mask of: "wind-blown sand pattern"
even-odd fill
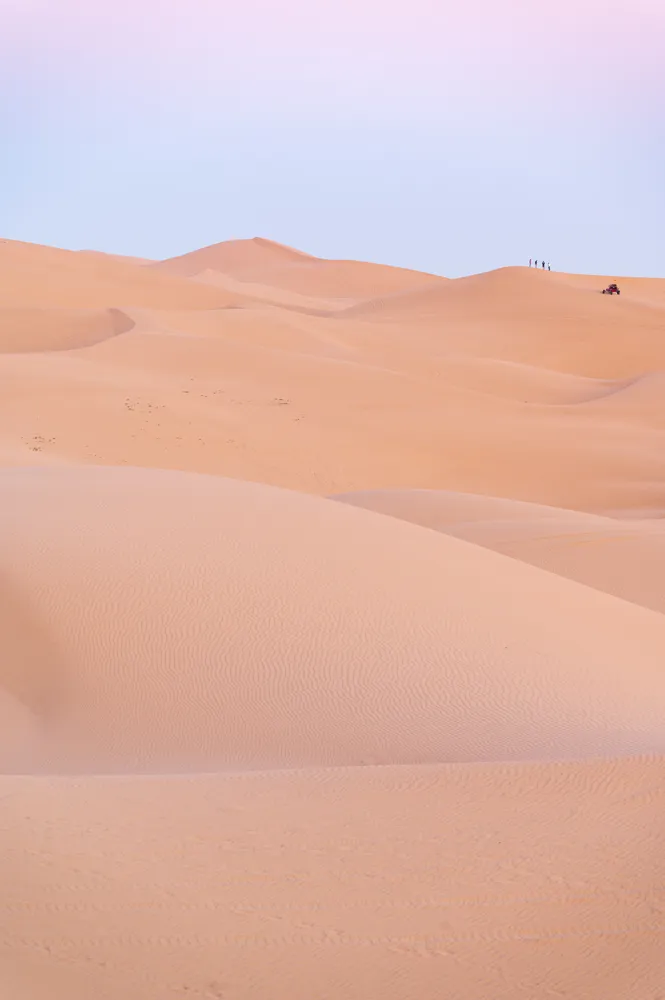
[[[665,988],[665,802],[665,280],[620,279],[621,299],[599,295],[608,279],[510,268],[457,280],[353,261],[325,261],[265,240],[233,241],[160,262],[0,241],[0,997],[15,1000],[440,1000],[536,1000],[542,997],[659,1000]]]

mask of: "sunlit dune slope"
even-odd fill
[[[95,250],[80,250],[79,253],[86,255],[97,257],[102,257],[118,261],[135,264],[144,265],[153,263],[152,259],[141,257],[117,254],[113,254]]]
[[[3,310],[15,308],[61,308],[90,309],[134,306],[189,309],[220,308],[238,302],[238,297],[221,289],[173,276],[167,276],[138,264],[104,255],[91,255],[10,241],[0,242],[0,324],[4,325]]]
[[[505,268],[352,306],[345,314],[386,323],[399,323],[436,332],[440,349],[450,353],[489,357],[599,378],[633,377],[653,368],[665,368],[665,296],[661,297],[661,281],[658,294],[647,299],[642,291],[632,297],[627,291],[620,296],[602,296],[602,280],[597,288],[566,281],[564,276],[521,268]]]
[[[208,270],[222,272],[232,276],[241,277],[266,267],[271,268],[286,264],[318,260],[309,255],[293,248],[259,237],[251,239],[226,241],[209,246],[181,255],[152,263],[152,269],[166,273],[192,277]]]
[[[0,268],[5,276],[0,293],[0,462],[135,465],[214,473],[324,494],[383,488],[428,488],[487,494],[597,512],[648,515],[664,510],[665,415],[660,368],[665,310],[655,307],[657,283],[622,280],[622,299],[602,297],[592,278],[509,269],[452,281],[372,264],[318,260],[263,239],[220,244],[156,267],[108,257],[8,242],[0,243]],[[205,267],[190,278],[167,270],[194,270]],[[377,281],[390,291],[376,298]],[[216,267],[243,272],[243,280]],[[371,284],[376,297],[365,300]]]
[[[130,331],[79,350],[6,354],[0,357],[0,453],[19,458],[34,447],[48,460],[115,465],[135,465],[207,472],[325,494],[390,487],[447,489],[509,497],[599,512],[650,513],[664,509],[665,441],[659,393],[649,393],[649,406],[624,404],[617,384],[546,386],[565,400],[585,395],[580,404],[524,402],[503,381],[504,396],[460,385],[469,374],[456,365],[453,376],[432,364],[429,372],[417,375],[386,359],[363,360],[350,345],[364,330],[347,329],[331,320],[261,307],[222,310],[121,310],[136,324]],[[531,398],[546,396],[535,375],[530,378]]]
[[[356,261],[324,260],[261,238],[224,242],[178,257],[155,263],[151,268],[166,273],[190,276],[203,276],[210,282],[210,273],[220,272],[251,283],[275,288],[300,295],[348,299],[350,304],[355,300],[402,291],[420,286],[443,283],[444,278],[401,268]]]

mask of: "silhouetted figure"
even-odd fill
[[[531,269],[532,265],[532,258],[529,258],[529,266]]]
[[[545,269],[545,261],[543,261],[542,264],[542,269]]]
[[[551,271],[551,267],[549,262],[548,264],[548,268],[547,266],[548,271]]]
[[[535,266],[537,269],[538,265],[538,261],[536,258],[535,262]]]

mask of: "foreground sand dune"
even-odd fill
[[[230,241],[161,262],[0,241],[0,995],[15,1000],[534,1000],[552,997],[663,1000],[665,654],[665,281],[620,278],[621,299],[599,294],[609,278],[511,268],[455,280],[364,262],[322,260],[264,239]]]
[[[639,759],[588,763],[358,768],[183,777],[115,778],[0,778],[0,808],[11,814],[11,838],[0,832],[5,868],[0,910],[0,989],[14,1000],[141,1000],[161,998],[336,1000],[439,998],[522,1000],[553,996],[656,999],[662,994],[664,917],[662,832],[664,761]]]
[[[665,750],[662,651],[665,647],[665,618],[464,542],[325,500],[228,480],[139,469],[11,469],[2,472],[3,585],[16,607],[5,626],[10,652],[4,689],[33,711],[41,728],[28,767],[39,770],[163,770],[557,758]],[[639,643],[639,667],[631,660]]]

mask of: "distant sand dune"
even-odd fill
[[[196,280],[232,291],[257,304],[264,303],[284,307],[292,313],[303,313],[310,316],[325,316],[342,310],[353,304],[357,300],[350,298],[326,297],[314,294],[302,294],[272,284],[238,279],[228,274],[209,269],[196,274]]]
[[[230,241],[151,265],[155,269],[165,273],[200,277],[211,272],[220,272],[251,283],[278,289],[283,293],[292,293],[309,297],[338,298],[353,300],[426,285],[442,283],[445,279],[435,276],[400,268],[355,261],[323,260],[275,243],[260,239]]]
[[[42,351],[69,350],[88,346],[110,337],[127,332],[133,328],[135,322],[126,313],[114,308],[101,310],[37,309],[0,309],[0,352],[16,353]]]
[[[99,257],[103,257],[134,264],[144,265],[154,263],[154,261],[148,258],[115,254],[111,254],[94,250],[82,250],[78,253]]]
[[[479,379],[473,363],[455,361],[450,368],[423,352],[417,363],[387,344],[382,354],[363,322],[343,323],[328,317],[312,317],[264,304],[204,310],[124,309],[136,326],[127,333],[68,353],[4,355],[0,362],[0,418],[5,451],[20,456],[26,444],[67,462],[145,466],[208,472],[326,494],[385,487],[451,489],[595,511],[649,512],[663,507],[664,439],[657,393],[647,409],[586,402],[591,396],[616,390],[618,384],[560,375],[508,369],[498,361],[494,392],[491,377],[494,363],[487,363]],[[94,421],[80,419],[84,413],[95,413]]]
[[[20,243],[0,243],[0,308],[56,308],[93,309],[113,307],[122,309],[131,306],[159,308],[214,308],[237,302],[238,298],[220,289],[187,281],[176,276],[168,277],[143,266],[101,255],[89,255]]]
[[[232,240],[210,246],[182,255],[153,263],[151,267],[161,272],[189,277],[195,276],[207,271],[218,271],[234,276],[239,276],[266,267],[278,266],[285,263],[299,263],[304,260],[313,261],[318,259],[297,250],[272,241],[258,237],[253,239],[243,240]]]
[[[585,287],[524,268],[504,268],[499,270],[359,304],[348,309],[345,315],[387,323],[408,323],[411,327],[428,329],[430,338],[437,328],[440,349],[453,353],[483,356],[598,378],[634,377],[652,368],[665,369],[665,293],[655,301],[632,300],[628,295],[610,298],[600,294],[600,288]]]

